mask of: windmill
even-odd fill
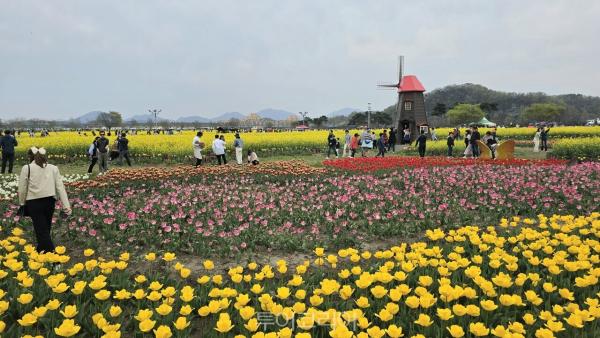
[[[404,135],[404,129],[410,129],[411,141],[416,137],[418,132],[422,130],[428,131],[428,124],[425,110],[424,95],[425,89],[415,75],[403,75],[404,60],[404,56],[399,56],[399,75],[397,84],[383,84],[378,86],[382,88],[395,88],[398,93],[398,100],[396,105],[395,114],[393,118],[393,124],[396,129],[397,135],[397,139],[402,140]]]

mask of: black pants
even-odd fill
[[[356,149],[351,149],[351,155],[349,155],[353,158],[354,158],[356,153]]]
[[[224,164],[227,164],[227,160],[226,159],[225,154],[220,154],[222,155],[216,155],[218,162],[219,166],[220,165],[222,164],[223,161],[223,165]]]
[[[541,150],[543,151],[547,151],[548,149],[547,143],[547,139],[542,139],[541,142]],[[3,169],[4,167],[4,161],[3,163]],[[3,171],[4,173],[4,170]]]
[[[252,165],[258,165],[259,163],[259,161],[258,160],[254,160],[250,163],[252,163]]]
[[[338,154],[336,146],[331,146],[331,144],[328,148],[327,157],[329,157],[332,151],[334,153],[337,158]]]
[[[379,147],[379,151],[377,155],[375,156],[379,156],[384,157],[385,149],[384,147]]]
[[[91,160],[91,162],[88,168],[88,173],[92,173],[94,167],[98,161],[98,158],[96,157],[92,157]]]
[[[118,156],[119,164],[120,165],[122,165],[123,158],[125,158],[126,162],[127,162],[128,166],[131,166],[131,163],[129,155],[129,151],[127,150],[123,150],[119,152],[119,158]]]
[[[197,167],[201,165],[202,163],[202,159],[200,159],[196,158],[196,161],[195,166]]]
[[[447,156],[450,157],[454,156],[453,155],[453,146],[448,146]]]
[[[425,152],[426,148],[424,147],[418,147],[419,156],[422,158],[425,156]]]
[[[27,210],[32,220],[35,232],[37,244],[36,248],[37,252],[53,252],[55,248],[51,238],[51,231],[52,219],[55,208],[55,200],[53,196],[44,198],[29,200],[26,203]]]
[[[15,154],[13,153],[5,153],[3,152],[2,156],[1,173],[4,174],[6,169],[7,164],[8,162],[8,173],[12,173],[13,169],[13,166],[15,158]]]
[[[394,141],[389,141],[387,147],[387,151],[391,151],[395,152],[395,148],[396,142]]]

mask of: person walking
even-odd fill
[[[423,159],[425,155],[427,138],[424,130],[421,130],[421,134],[420,135],[417,139],[415,144],[418,148],[419,156]]]
[[[243,147],[243,141],[240,137],[239,133],[236,133],[235,136],[234,145],[236,156],[236,160],[238,165],[242,165],[243,163],[243,151],[242,153]]]
[[[117,145],[117,146],[119,153],[119,165],[121,165],[124,157],[127,163],[131,168],[131,163],[129,155],[128,145],[129,141],[126,136],[126,132],[123,132],[118,140]]]
[[[534,152],[539,152],[540,150],[541,131],[541,128],[537,128],[536,132],[533,139],[534,146],[533,149]]]
[[[471,131],[467,129],[465,132],[465,136],[464,141],[466,149],[465,148],[464,154],[464,158],[467,158],[472,156],[473,155],[472,148],[470,141],[471,137]]]
[[[393,126],[390,130],[388,141],[387,151],[390,151],[395,152],[395,146],[397,141],[396,137],[397,137],[396,133],[397,133]]]
[[[450,130],[447,140],[447,145],[448,149],[447,154],[448,157],[453,157],[453,148],[455,144],[454,143],[454,133],[451,131]]]
[[[479,146],[477,142],[477,141],[481,139],[480,132],[479,134],[478,127],[474,126],[472,129],[470,143],[471,143],[473,156],[474,158],[478,158],[480,154],[479,150]]]
[[[327,158],[328,160],[332,151],[334,152],[335,155],[337,159],[338,155],[336,147],[337,142],[333,130],[330,130],[330,131],[327,138],[328,145]]]
[[[202,161],[202,155],[201,151],[204,146],[204,143],[200,140],[203,135],[202,131],[198,131],[192,142],[193,152],[195,160],[195,166],[197,167],[201,165]]]
[[[359,138],[360,138],[358,133],[355,133],[351,139],[350,144],[350,157],[353,158],[354,158],[357,150],[359,146]]]
[[[541,144],[541,150],[547,152],[548,150],[548,146],[547,144],[548,140],[548,136],[550,129],[549,127],[544,127],[541,132],[540,134]]]
[[[384,155],[386,150],[385,137],[384,133],[380,133],[379,135],[379,139],[377,143],[378,153],[376,156],[377,157],[379,156],[384,157]]]
[[[351,149],[350,145],[351,141],[351,135],[348,129],[345,130],[344,140],[343,153],[343,157],[347,157],[350,155]]]
[[[371,134],[370,129],[366,128],[361,135],[360,139],[361,149],[361,156],[364,157],[368,155],[369,150],[373,148],[373,141]]]
[[[71,215],[71,208],[65,188],[59,170],[56,166],[47,163],[47,154],[44,148],[36,148],[34,147],[28,150],[28,156],[34,160],[28,164],[23,166],[20,174],[18,192],[19,204],[25,212],[32,220],[37,244],[36,249],[38,253],[49,252],[53,252],[55,247],[51,237],[51,230],[52,220],[55,209],[56,198],[58,198],[66,215]]]
[[[97,149],[97,154],[99,169],[101,174],[108,170],[109,148],[109,140],[105,136],[105,131],[100,131],[99,135],[100,135],[99,139],[96,141]]]
[[[0,139],[0,148],[2,151],[1,173],[4,174],[6,170],[8,164],[8,173],[12,175],[15,158],[15,147],[19,145],[15,137],[10,130],[5,130],[4,135]]]
[[[90,159],[90,165],[89,165],[87,173],[90,174],[92,173],[94,167],[98,161],[97,142],[100,137],[96,136],[93,141],[88,150],[88,154]]]
[[[430,133],[432,141],[436,141],[438,140],[437,133],[434,127],[431,127],[430,129]]]
[[[225,166],[227,163],[227,161],[225,157],[225,143],[221,138],[220,140],[219,134],[215,135],[215,139],[212,144],[212,148],[213,152],[217,158],[218,162],[218,165],[224,164]]]

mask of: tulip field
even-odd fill
[[[245,148],[255,150],[260,157],[279,155],[295,155],[321,153],[326,151],[328,130],[311,130],[310,131],[258,132],[242,133]],[[169,135],[149,135],[142,133],[128,136],[131,155],[138,162],[157,162],[184,163],[191,160],[192,152],[191,142],[195,135],[195,131],[184,131]],[[25,136],[17,137],[20,145],[16,150],[18,159],[24,159],[27,149],[33,146],[44,147],[49,150],[50,157],[56,162],[69,162],[86,160],[88,147],[94,139],[90,131],[80,133],[74,132],[52,132],[46,137],[32,137]],[[558,142],[560,150],[555,157],[569,159],[578,158],[598,160],[600,156],[600,126],[580,127],[560,127],[552,128],[549,135],[551,148]],[[519,146],[533,148],[533,139],[536,128],[497,128],[497,134],[500,140],[516,140]],[[438,141],[429,141],[428,146],[428,155],[446,155],[446,139],[450,128],[437,128]],[[208,146],[204,153],[210,152],[210,145],[215,136],[215,131],[206,131],[202,139]],[[235,153],[232,147],[234,137],[233,133],[225,133],[225,138],[228,145],[227,152],[231,155]],[[455,155],[464,152],[464,143],[460,140],[456,141]],[[335,135],[344,143],[344,130],[335,130]],[[416,155],[416,148],[403,151],[409,155]],[[108,137],[112,145],[116,137],[114,134]],[[351,133],[362,133],[362,130],[351,130]],[[482,136],[487,129],[481,129]],[[378,135],[381,130],[374,130]]]
[[[600,162],[586,161],[579,163],[558,159],[534,160],[517,159],[500,161],[429,157],[396,156],[325,160],[318,168],[301,161],[266,161],[257,166],[173,166],[113,169],[101,176],[69,176],[66,185],[74,214],[67,218],[55,217],[53,230],[56,252],[37,254],[31,221],[17,216],[16,176],[1,176],[0,185],[0,337],[466,337],[597,337],[600,330]]]

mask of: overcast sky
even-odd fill
[[[55,1],[0,0],[0,118],[28,117],[57,118],[75,117],[93,110],[118,110],[127,116],[142,114],[149,108],[162,108],[164,117],[198,115],[211,116],[230,111],[246,113],[269,107],[284,109],[292,112],[307,111],[315,115],[345,107],[366,108],[369,101],[376,110],[395,103],[395,92],[376,89],[376,83],[397,81],[397,55],[405,55],[405,73],[417,75],[428,90],[451,84],[476,83],[500,90],[530,92],[600,94],[600,1],[511,1],[363,1],[333,0],[299,1],[155,1],[149,0]]]

